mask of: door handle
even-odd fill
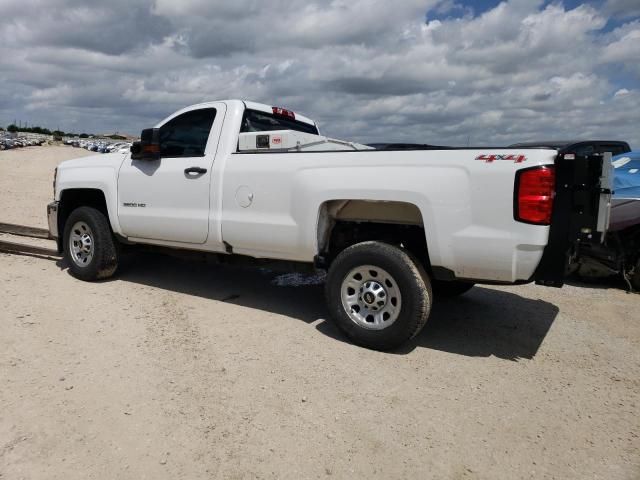
[[[201,175],[207,172],[207,169],[199,167],[190,167],[186,169],[185,168],[184,172],[186,175],[195,174]]]

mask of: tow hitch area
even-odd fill
[[[20,243],[8,240],[5,235],[41,240],[52,240],[48,230],[39,228],[0,222],[0,252],[19,254],[27,254],[60,258],[54,243],[54,248],[48,248],[41,244],[45,243],[40,241],[38,245],[26,243]]]

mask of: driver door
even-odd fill
[[[167,120],[160,128],[160,160],[132,160],[130,156],[124,161],[118,176],[118,212],[121,229],[126,236],[132,238],[196,244],[204,244],[208,239],[209,210],[212,167],[217,147],[225,107],[222,103],[180,112]]]

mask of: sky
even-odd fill
[[[0,126],[6,126],[15,120],[68,131],[97,133],[118,132],[136,134],[184,106],[209,100],[241,98],[292,109],[316,120],[324,135],[361,142],[409,142],[448,145],[506,145],[519,141],[581,138],[622,139],[640,149],[640,0],[547,1],[541,0],[475,1],[435,0],[0,0]]]

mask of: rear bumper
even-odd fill
[[[47,205],[47,213],[49,233],[49,237],[56,240],[59,238],[58,225],[58,220],[59,202],[55,201]]]

